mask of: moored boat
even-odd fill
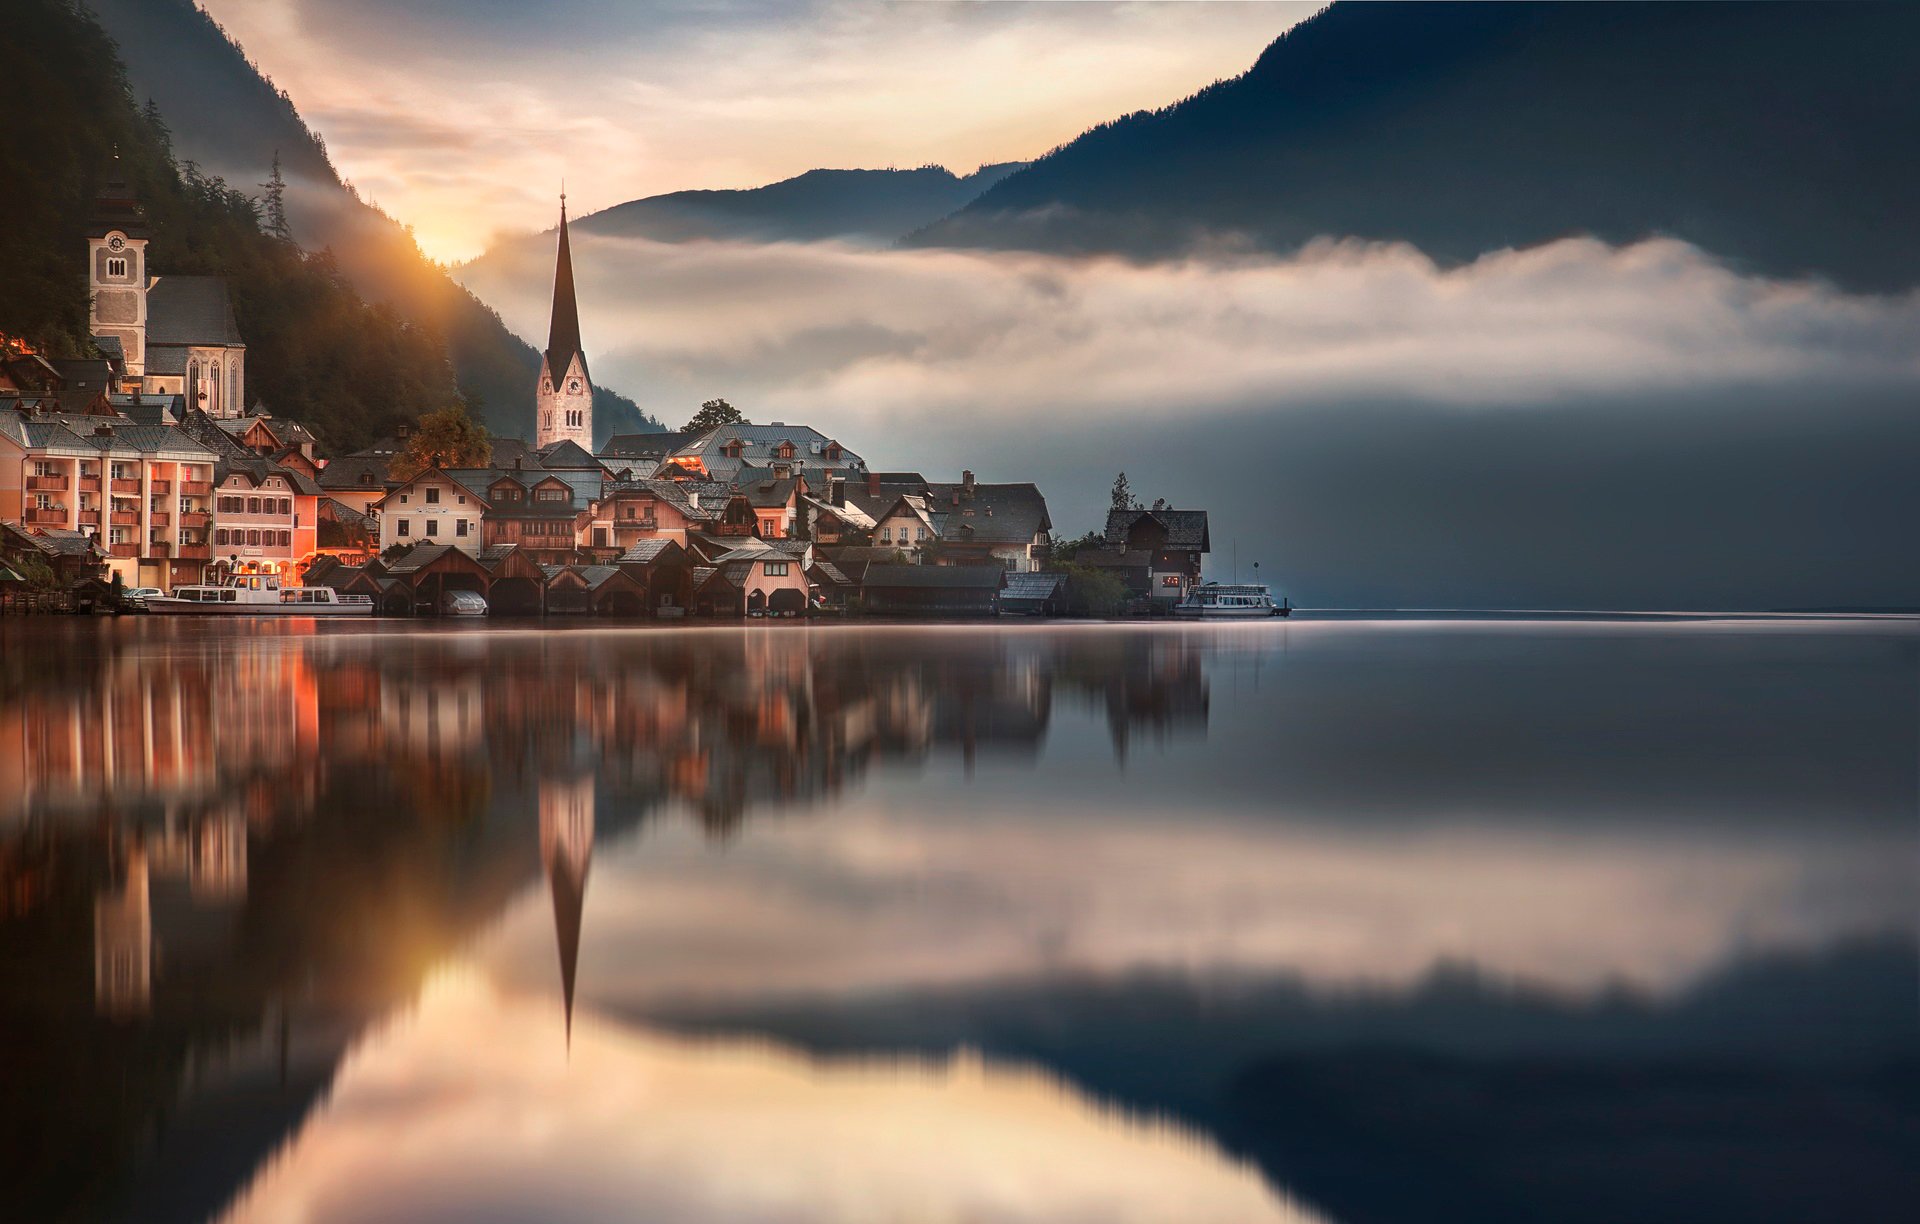
[[[1286,601],[1276,604],[1265,584],[1236,584],[1204,583],[1190,588],[1184,599],[1173,608],[1175,616],[1215,619],[1260,618],[1291,615],[1291,605]]]
[[[372,601],[367,595],[342,595],[329,587],[284,586],[276,574],[237,574],[218,584],[198,584],[177,588],[171,596],[146,598],[143,605],[149,613],[177,615],[238,615],[317,616],[372,615]]]

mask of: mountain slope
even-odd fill
[[[308,250],[330,249],[343,274],[369,299],[389,304],[406,320],[428,328],[443,339],[461,389],[491,431],[508,436],[531,436],[533,387],[540,367],[537,350],[508,331],[497,315],[422,254],[403,225],[365,203],[340,180],[320,140],[304,125],[291,100],[263,77],[213,20],[188,0],[84,0],[119,45],[137,98],[154,100],[172,131],[177,153],[247,189],[266,178],[276,152],[288,181],[287,210],[294,237]],[[597,387],[595,421],[601,435],[655,427],[631,400]]]
[[[829,239],[890,243],[957,210],[1025,163],[1005,163],[983,167],[964,178],[936,165],[910,170],[816,170],[755,189],[684,191],[635,200],[584,217],[574,224],[580,231],[610,236],[638,236],[660,241],[727,239],[751,241],[815,241]]]
[[[142,203],[151,239],[151,271],[160,275],[213,275],[228,279],[236,319],[248,343],[248,392],[278,413],[299,418],[330,447],[351,449],[455,398],[456,386],[439,338],[363,301],[324,255],[306,256],[296,246],[262,233],[254,201],[218,180],[175,165],[167,150],[165,133],[137,110],[110,40],[90,16],[63,0],[9,0],[0,57],[10,89],[33,100],[30,119],[0,125],[0,180],[32,187],[0,195],[0,331],[58,355],[82,355],[89,345],[84,235],[94,214],[93,200],[114,165]]]
[[[1920,282],[1920,168],[1907,154],[1920,140],[1920,91],[1912,88],[1912,53],[1920,44],[1920,6],[1833,4],[1336,4],[1275,41],[1248,72],[1158,112],[1139,112],[1092,130],[996,185],[954,216],[912,236],[911,244],[1170,254],[1224,232],[1281,251],[1326,234],[1408,240],[1445,261],[1586,231],[1616,243],[1662,232],[1688,240],[1746,267],[1775,274],[1821,273],[1849,286],[1888,290]]]

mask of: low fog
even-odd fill
[[[1125,469],[1137,495],[1213,510],[1214,576],[1252,565],[1302,605],[1721,609],[1920,604],[1909,526],[1920,512],[1913,472],[1920,457],[1920,295],[1861,298],[1825,286],[1746,277],[1685,244],[1657,239],[1619,250],[1577,238],[1444,269],[1407,246],[1326,242],[1287,259],[1223,249],[1178,263],[1143,264],[1019,254],[863,250],[835,245],[667,244],[580,236],[574,241],[585,341],[596,378],[676,426],[705,399],[725,395],[756,421],[808,422],[857,448],[876,467],[1041,483],[1062,536],[1098,526],[1114,471]],[[462,276],[524,338],[544,338],[552,265],[544,254],[471,265]]]

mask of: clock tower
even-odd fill
[[[593,393],[581,340],[563,192],[549,339],[543,357],[536,394],[536,449],[542,449],[554,443],[572,440],[590,453],[593,449]]]
[[[127,377],[140,378],[145,372],[149,281],[146,259],[148,232],[143,215],[127,183],[117,153],[96,199],[92,223],[87,231],[89,315],[90,335],[117,337],[124,353]]]

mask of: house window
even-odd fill
[[[880,533],[880,542],[883,544],[891,543],[892,539],[892,531],[891,527],[882,527]]]
[[[430,537],[437,536],[437,528],[439,524],[437,519],[428,519],[425,523],[425,534]]]
[[[44,461],[35,461],[33,465],[33,475],[40,477],[59,476],[64,474],[57,465]]]
[[[456,536],[465,538],[468,534],[469,525],[468,521],[464,519],[456,520]]]
[[[278,543],[282,548],[291,547],[292,540],[290,531],[283,530],[278,533]]]
[[[440,489],[436,487],[429,487],[425,490],[426,502],[428,505],[438,504],[440,500]]]
[[[555,488],[543,488],[537,491],[537,500],[544,502],[560,502],[570,500],[570,496],[567,490]]]
[[[283,516],[291,515],[292,511],[292,504],[290,498],[283,498],[279,500],[279,513]]]
[[[261,532],[257,529],[250,529],[247,533],[247,544],[250,546],[259,546],[261,543]]]
[[[1169,574],[1162,577],[1162,583],[1163,587],[1178,588],[1181,584],[1179,575]]]
[[[456,498],[457,504],[464,505],[466,504],[466,500],[463,494],[456,494]]]
[[[228,531],[224,528],[215,530],[214,537],[214,541],[217,546],[225,546],[228,542]]]
[[[408,503],[408,494],[402,493],[399,497],[400,504],[404,505]]]
[[[410,534],[410,522],[405,519],[399,519],[397,523],[396,531],[398,536],[407,538]]]
[[[769,577],[784,577],[788,575],[789,563],[785,562],[766,562],[763,567],[765,575]]]
[[[249,497],[247,500],[247,508],[246,512],[250,514],[257,514],[261,513],[261,499],[257,497]]]
[[[927,537],[927,532],[925,526],[920,526],[916,528],[916,539],[923,542]]]

